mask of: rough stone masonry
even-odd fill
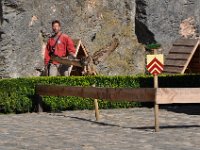
[[[198,0],[136,0],[136,28],[135,28],[138,39],[138,41],[142,43],[147,44],[154,42],[156,42],[161,43],[164,49],[164,53],[167,53],[171,45],[176,39],[181,37],[181,36],[185,37],[184,34],[185,31],[192,30],[188,34],[187,38],[193,38],[198,37],[199,32],[200,28],[200,8],[199,10],[200,5],[200,1]],[[184,28],[180,25],[185,22],[185,24],[189,23]]]
[[[156,0],[73,0],[15,0],[0,0],[0,77],[18,77],[37,76],[40,74],[35,69],[35,67],[43,67],[43,62],[44,46],[41,31],[51,32],[51,20],[58,19],[62,21],[63,31],[73,38],[80,38],[88,50],[92,53],[104,48],[112,39],[114,37],[119,39],[120,45],[106,60],[98,64],[97,68],[100,74],[109,75],[130,75],[144,72],[145,64],[145,52],[143,44],[158,42],[162,44],[165,52],[166,53],[172,42],[182,35],[179,33],[187,33],[184,31],[180,31],[180,24],[185,20],[190,20],[192,23],[192,32],[198,33],[200,20],[199,17],[199,0],[164,0],[162,1]],[[190,18],[194,19],[192,22]]]

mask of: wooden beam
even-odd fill
[[[85,98],[90,98],[107,100],[114,101],[126,101],[145,102],[154,102],[155,96],[155,89],[153,88],[134,88],[136,89],[130,88],[107,88],[87,87],[77,87],[49,85],[37,85],[36,88],[36,94],[43,96],[73,96]]]
[[[198,41],[198,39],[178,39],[178,41],[177,39],[173,45],[178,46],[195,46]]]
[[[165,64],[163,73],[166,73],[164,72],[169,73],[181,73],[183,69],[183,67],[172,66],[168,66],[166,65]]]
[[[170,51],[170,53],[177,53],[186,54],[190,54],[192,52],[193,48],[193,47],[179,46],[173,46]]]
[[[182,103],[200,103],[200,88],[158,88],[156,92],[156,98],[155,100],[157,104],[165,104]]]
[[[165,64],[167,66],[173,66],[182,67],[186,64],[187,60],[172,60],[166,59]]]
[[[154,102],[154,101],[159,104],[163,104],[184,103],[200,103],[200,88],[156,88],[158,89],[152,88],[108,88],[86,87],[74,87],[68,86],[46,85],[37,85],[36,88],[36,94],[42,96],[73,96],[87,98],[101,99],[105,100],[116,101],[126,101],[147,102]]]
[[[173,59],[178,60],[187,60],[190,55],[191,54],[187,54],[173,53],[169,53],[166,57],[166,59],[175,60]]]
[[[53,55],[51,57],[52,62],[53,61],[54,61],[58,62],[62,64],[69,65],[73,65],[79,67],[83,67],[82,64],[81,64],[79,59],[69,59],[66,57],[60,57]]]

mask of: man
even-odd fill
[[[58,62],[52,61],[50,59],[51,55],[53,54],[60,57],[66,57],[66,56],[70,57],[74,57],[75,55],[75,49],[74,44],[71,38],[65,34],[61,32],[61,25],[60,21],[56,20],[52,22],[52,29],[54,33],[54,35],[48,40],[45,52],[45,57],[44,61],[45,65],[45,69],[47,70],[49,76],[59,76],[57,75],[65,76],[69,76],[68,70],[69,66],[60,64]]]

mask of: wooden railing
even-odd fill
[[[200,88],[109,88],[87,87],[78,87],[68,86],[48,85],[37,85],[36,88],[36,94],[38,98],[38,112],[42,112],[43,111],[42,106],[42,97],[40,96],[73,96],[85,98],[92,98],[96,100],[94,100],[95,106],[95,113],[96,119],[98,122],[99,118],[99,115],[97,99],[105,100],[110,101],[123,101],[144,102],[152,102],[159,105],[160,104],[186,103],[200,103]],[[159,112],[157,110],[154,115],[155,115],[155,119],[157,122],[159,121],[158,116]],[[155,123],[155,127],[156,131],[159,131],[159,123]]]

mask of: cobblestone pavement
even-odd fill
[[[61,113],[46,113],[38,114],[34,113],[17,115],[13,114],[9,115],[0,115],[0,150],[21,150],[25,149],[32,150],[108,150],[159,150],[163,149],[168,150],[193,150],[200,149],[200,115],[191,115],[183,113],[177,113],[165,110],[160,110],[160,119],[161,129],[159,133],[154,133],[154,118],[153,109],[145,108],[135,108],[132,109],[101,110],[101,119],[99,122],[95,122],[94,113],[93,111],[69,111]]]

